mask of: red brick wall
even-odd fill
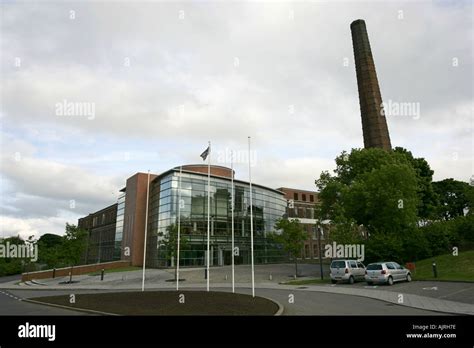
[[[219,176],[229,178],[233,177],[232,176],[232,169],[225,167],[219,166],[215,166],[211,165],[210,170],[211,175]],[[189,171],[207,174],[208,172],[208,166],[206,165],[183,165],[182,168],[183,171]]]
[[[293,201],[294,197],[294,193],[298,193],[298,201],[314,204],[314,203],[318,203],[318,192],[314,191],[301,190],[289,188],[282,187],[277,189],[278,190],[284,193],[285,197],[287,200],[292,199]],[[304,194],[306,195],[306,199],[304,202],[302,199],[302,195]],[[310,195],[312,195],[314,200],[312,203],[310,200]]]
[[[115,269],[130,266],[130,261],[116,261],[112,262],[78,266],[74,266],[72,274],[75,275],[80,275],[98,271],[102,269],[108,270],[111,269]],[[22,274],[22,281],[26,281],[34,279],[41,279],[52,278],[53,274],[53,270],[44,270],[46,271],[31,272]],[[55,273],[55,277],[61,277],[68,276],[71,269],[70,266],[66,268],[58,268]]]
[[[142,173],[138,173],[128,179],[126,185],[126,196],[125,207],[124,224],[122,246],[122,252],[121,259],[130,260],[133,266],[143,266],[143,257],[144,237],[146,204],[147,186],[148,174]],[[128,257],[123,254],[126,247],[130,248],[130,256]],[[150,174],[150,184],[156,175]]]

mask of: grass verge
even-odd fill
[[[328,284],[330,283],[330,279],[326,279],[322,280],[319,278],[312,278],[310,279],[294,280],[286,282],[281,283],[281,284],[286,285],[302,285],[321,284]]]
[[[434,280],[457,281],[461,281],[474,282],[474,251],[468,251],[464,252],[460,252],[458,256],[454,256],[450,254],[441,255],[427,259],[415,262],[416,270],[412,272],[413,278],[415,280]],[[438,277],[434,278],[432,266],[433,261],[436,261]]]

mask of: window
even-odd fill
[[[395,265],[394,267],[393,263],[387,263],[386,265],[387,269],[395,269]]]
[[[309,245],[305,245],[305,256],[306,258],[310,258],[310,256]]]
[[[367,270],[382,270],[382,265],[380,264],[370,264],[367,266]]]
[[[306,201],[306,194],[302,194],[302,200],[305,201]]]
[[[299,210],[298,217],[301,218],[305,218],[306,209],[304,207],[300,207]]]
[[[310,201],[310,202],[314,202],[314,195],[309,195]]]
[[[357,262],[357,266],[360,268],[365,268],[365,267],[361,262]]]
[[[294,200],[298,200],[299,198],[298,199],[298,194],[296,191],[294,194]]]
[[[333,261],[330,267],[331,268],[345,268],[346,266],[346,265],[345,261]]]
[[[357,268],[357,264],[356,261],[351,261],[353,260],[349,261],[349,264],[351,268]]]

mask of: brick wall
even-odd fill
[[[233,173],[232,169],[226,167],[210,165],[210,174],[212,175],[230,178],[232,177]],[[208,166],[206,165],[183,165],[182,168],[183,171],[189,171],[201,173],[208,174]],[[179,170],[179,166],[174,168]]]
[[[112,262],[78,266],[74,266],[72,274],[77,275],[87,274],[93,272],[99,271],[103,269],[107,270],[121,268],[130,266],[130,261],[116,261]],[[34,279],[43,279],[52,278],[53,274],[53,269],[49,270],[32,272],[22,274],[22,281],[26,281]],[[61,277],[68,276],[70,271],[70,267],[65,268],[58,268],[55,273],[55,277]]]

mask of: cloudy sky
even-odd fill
[[[349,23],[360,17],[366,21],[384,102],[411,103],[419,106],[419,114],[386,116],[393,146],[402,146],[427,159],[435,172],[435,181],[450,177],[467,182],[473,171],[473,15],[472,2],[352,2],[144,2],[52,2],[42,3],[3,1],[1,5],[1,169],[0,236],[63,233],[65,222],[76,223],[78,217],[113,203],[126,178],[139,171],[158,173],[180,164],[201,162],[199,155],[211,139],[213,146],[212,162],[225,166],[225,154],[232,149],[241,154],[246,152],[247,136],[251,136],[254,153],[253,181],[272,187],[286,186],[312,190],[321,170],[334,170],[334,158],[342,151],[363,146],[363,141]],[[237,163],[236,176],[244,181],[248,178],[245,163]],[[87,107],[62,110],[67,102]]]

